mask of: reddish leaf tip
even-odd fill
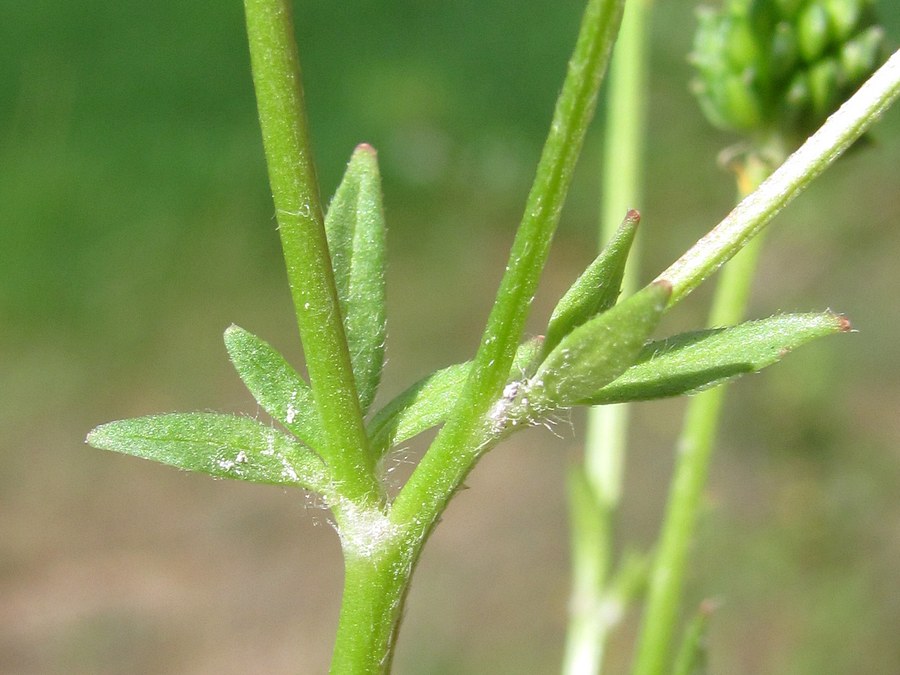
[[[836,315],[835,317],[838,323],[839,331],[842,332],[851,332],[853,329],[852,325],[850,321],[846,316],[842,315]]]
[[[670,295],[673,289],[673,283],[666,279],[659,279],[652,283],[653,286],[657,286],[666,290]]]
[[[628,210],[625,217],[625,221],[631,223],[635,225],[639,224],[641,217],[640,213],[637,209],[633,209],[633,208]]]
[[[354,151],[358,153],[364,153],[362,152],[368,153],[374,155],[378,153],[373,146],[369,144],[364,142],[357,145]]]

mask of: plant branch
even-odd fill
[[[658,276],[656,280],[667,280],[674,286],[669,306],[678,302],[729,259],[770,222],[773,217],[799,194],[874,123],[900,94],[900,49],[889,59],[826,123],[781,165],[757,190],[747,197],[718,225],[700,240],[679,259]]]
[[[395,501],[392,511],[393,521],[400,523],[420,522],[430,527],[486,447],[484,426],[490,410],[499,397],[506,380],[543,267],[588,125],[593,116],[597,95],[621,19],[625,0],[589,0],[584,14],[578,39],[556,107],[550,130],[502,281],[468,379],[453,413]]]
[[[294,37],[290,0],[244,0],[253,77],[270,182],[290,286],[313,393],[327,438],[326,447],[319,449],[343,494],[352,501],[373,503],[381,499],[372,458],[369,452],[345,335],[325,232],[323,213],[308,132],[298,53]]]
[[[361,548],[342,540],[346,566],[345,589],[331,673],[373,675],[388,672],[408,582],[424,543],[447,503],[484,450],[504,435],[485,422],[506,381],[536,286],[594,107],[598,90],[621,17],[624,0],[589,0],[576,44],[524,216],[513,245],[508,266],[478,352],[453,413],[426,454],[392,504],[387,519],[374,510],[337,509],[336,515],[342,537],[360,538],[368,543]]]

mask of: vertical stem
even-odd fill
[[[414,544],[408,546],[395,541],[390,547],[369,556],[351,554],[345,556],[345,578],[339,623],[330,670],[330,675],[381,675],[390,672],[401,612],[413,567],[413,560],[420,548]]]
[[[566,675],[593,675],[600,672],[605,650],[605,639],[611,619],[602,610],[610,575],[613,516],[615,512],[599,502],[582,466],[571,467],[567,483],[571,544],[570,548],[572,576],[569,603],[569,620],[562,672]]]
[[[601,672],[607,636],[612,624],[602,609],[611,571],[615,516],[619,506],[629,413],[627,404],[595,407],[589,410],[583,469],[575,469],[568,488],[571,516],[572,566],[571,614],[562,671],[568,675],[583,675]],[[640,207],[642,188],[646,93],[646,43],[651,0],[633,0],[627,4],[611,64],[602,181],[601,241],[608,241],[626,209]],[[630,295],[637,284],[637,250],[632,248],[623,285],[623,294]]]
[[[706,482],[726,388],[718,387],[695,395],[688,404],[683,430],[677,447],[678,457],[659,545],[651,574],[648,595],[634,670],[635,675],[657,675],[667,672],[672,641],[678,620],[678,611],[683,590],[686,564],[697,521],[701,495]],[[763,237],[758,236],[736,255],[724,269],[715,294],[709,320],[710,328],[735,324],[743,319]],[[751,193],[769,174],[767,166],[750,156],[738,174],[739,193],[742,198]]]
[[[594,108],[598,91],[619,26],[624,0],[588,0],[577,40],[529,198],[510,255],[509,262],[470,374],[453,414],[390,507],[387,516],[374,508],[360,512],[338,507],[336,514],[342,536],[365,542],[375,535],[377,544],[358,553],[343,540],[347,575],[332,669],[333,675],[379,675],[389,668],[405,594],[418,554],[447,504],[481,454],[501,436],[484,423],[505,384],[560,213]]]
[[[394,502],[392,517],[398,524],[417,520],[430,527],[484,450],[483,439],[485,421],[505,383],[551,243],[588,125],[593,115],[597,94],[620,23],[625,0],[588,0],[578,38],[557,103],[549,132],[503,278],[468,379],[450,417]]]
[[[290,0],[244,0],[253,78],[270,182],[291,291],[312,388],[328,441],[328,447],[321,450],[345,497],[354,501],[375,503],[380,494],[375,476],[374,462],[369,452],[348,351],[325,233],[323,213],[308,132],[298,53],[294,37]]]

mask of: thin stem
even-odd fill
[[[584,469],[573,472],[582,475],[586,489],[579,489],[582,481],[573,477],[569,482],[570,520],[572,543],[572,583],[569,624],[562,672],[568,675],[589,675],[601,672],[607,635],[614,624],[602,609],[611,571],[614,540],[614,523],[620,499],[629,412],[627,404],[594,407],[589,412],[585,448]],[[619,35],[611,62],[602,179],[601,241],[609,241],[623,215],[629,208],[640,208],[643,176],[647,63],[646,46],[651,0],[632,0],[626,6]],[[637,267],[637,249],[633,245],[623,284],[623,295],[630,295],[636,287]]]
[[[799,194],[878,119],[900,94],[900,50],[898,50],[840,109],[752,194],[747,197],[718,225],[700,240],[679,259],[658,276],[657,280],[668,280],[673,286],[670,306],[679,301],[729,259],[770,222],[773,217]]]
[[[900,94],[900,54],[899,50],[797,151],[753,192],[744,198],[731,214],[659,277],[673,283],[673,303],[682,298],[757,235],[776,213],[796,196],[855,140],[866,131]],[[723,390],[716,389],[696,396],[689,405],[679,449],[679,457],[651,582],[634,670],[635,675],[657,675],[664,672],[672,640],[682,589],[688,547],[693,533],[701,491],[705,483],[722,404]],[[750,279],[760,244],[756,241],[738,257],[722,277],[710,321],[713,326],[737,322],[743,313]]]
[[[689,550],[698,517],[701,495],[706,482],[726,388],[718,387],[696,395],[689,401],[684,426],[678,445],[678,457],[660,540],[652,571],[634,670],[635,675],[655,675],[665,672],[676,626]],[[757,237],[741,250],[725,267],[715,293],[708,326],[715,327],[733,325],[743,319],[763,238]],[[740,196],[744,197],[763,181],[769,172],[768,167],[753,157],[748,157],[738,176]]]
[[[395,501],[391,517],[398,523],[419,522],[429,529],[486,447],[484,427],[491,408],[499,397],[507,378],[559,216],[595,105],[597,94],[621,19],[624,0],[589,0],[584,14],[578,39],[556,107],[549,135],[544,147],[522,221],[513,244],[507,267],[468,379],[453,413]]]
[[[537,283],[593,110],[597,93],[621,17],[624,0],[589,0],[573,55],[522,222],[513,245],[508,266],[470,375],[453,415],[396,498],[386,519],[377,509],[338,508],[335,512],[345,554],[347,575],[332,669],[332,675],[379,675],[389,669],[406,590],[420,550],[447,503],[484,450],[498,441],[503,434],[486,423],[488,413],[504,386]]]
[[[571,543],[570,548],[572,575],[569,609],[570,614],[562,672],[567,675],[592,675],[600,671],[604,653],[606,633],[612,618],[602,611],[610,575],[613,511],[599,503],[582,465],[571,468],[567,486]]]
[[[287,0],[244,0],[254,85],[270,181],[289,282],[312,388],[328,441],[327,447],[320,450],[344,496],[353,501],[374,503],[381,499],[373,461],[369,451],[346,341],[325,233],[323,213],[308,132],[299,60],[293,30],[291,3]]]

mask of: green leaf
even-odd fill
[[[544,347],[545,353],[549,353],[568,333],[597,314],[605,311],[614,305],[620,292],[627,260],[640,219],[640,214],[635,210],[629,210],[617,231],[598,256],[569,289],[559,302],[554,310],[549,322]]]
[[[89,432],[87,443],[94,447],[152,460],[182,469],[208,474],[212,476],[255,482],[302,487],[323,493],[329,485],[325,465],[317,455],[282,432],[249,418],[217,413],[176,413],[122,420],[102,425]]]
[[[327,212],[325,225],[349,350],[361,408],[364,414],[374,398],[382,373],[386,330],[384,268],[385,262],[385,235],[380,178],[375,151],[371,146],[364,144],[357,147]]]
[[[806,0],[774,0],[780,13],[782,18],[792,20]]]
[[[786,314],[744,323],[730,328],[705,330],[682,334],[651,343],[643,349],[636,363],[615,380],[582,402],[592,404],[602,404],[655,399],[693,393],[718,385],[741,375],[758,371],[778,361],[792,350],[816,338],[850,330],[850,325],[846,318],[829,313],[813,314]]]
[[[395,445],[445,421],[459,395],[471,369],[471,362],[464,362],[441,369],[418,381],[390,402],[376,414],[369,425],[369,432],[373,451],[378,457]]]
[[[228,353],[239,375],[255,399],[265,411],[299,438],[315,449],[323,447],[325,439],[312,391],[307,383],[293,368],[281,354],[260,338],[233,324],[225,331],[224,339]]]
[[[472,362],[464,362],[439,370],[420,380],[399,395],[377,413],[368,426],[373,450],[377,456],[383,455],[390,448],[428,429],[443,423],[451,412],[470,373]],[[517,351],[510,377],[516,379],[525,377],[531,364],[540,351],[541,339],[535,338],[521,345]]]
[[[535,410],[572,405],[588,397],[613,380],[632,365],[664,313],[671,290],[671,285],[664,281],[653,283],[614,307],[577,328],[564,338],[540,366],[531,381],[529,388],[529,398]]]

